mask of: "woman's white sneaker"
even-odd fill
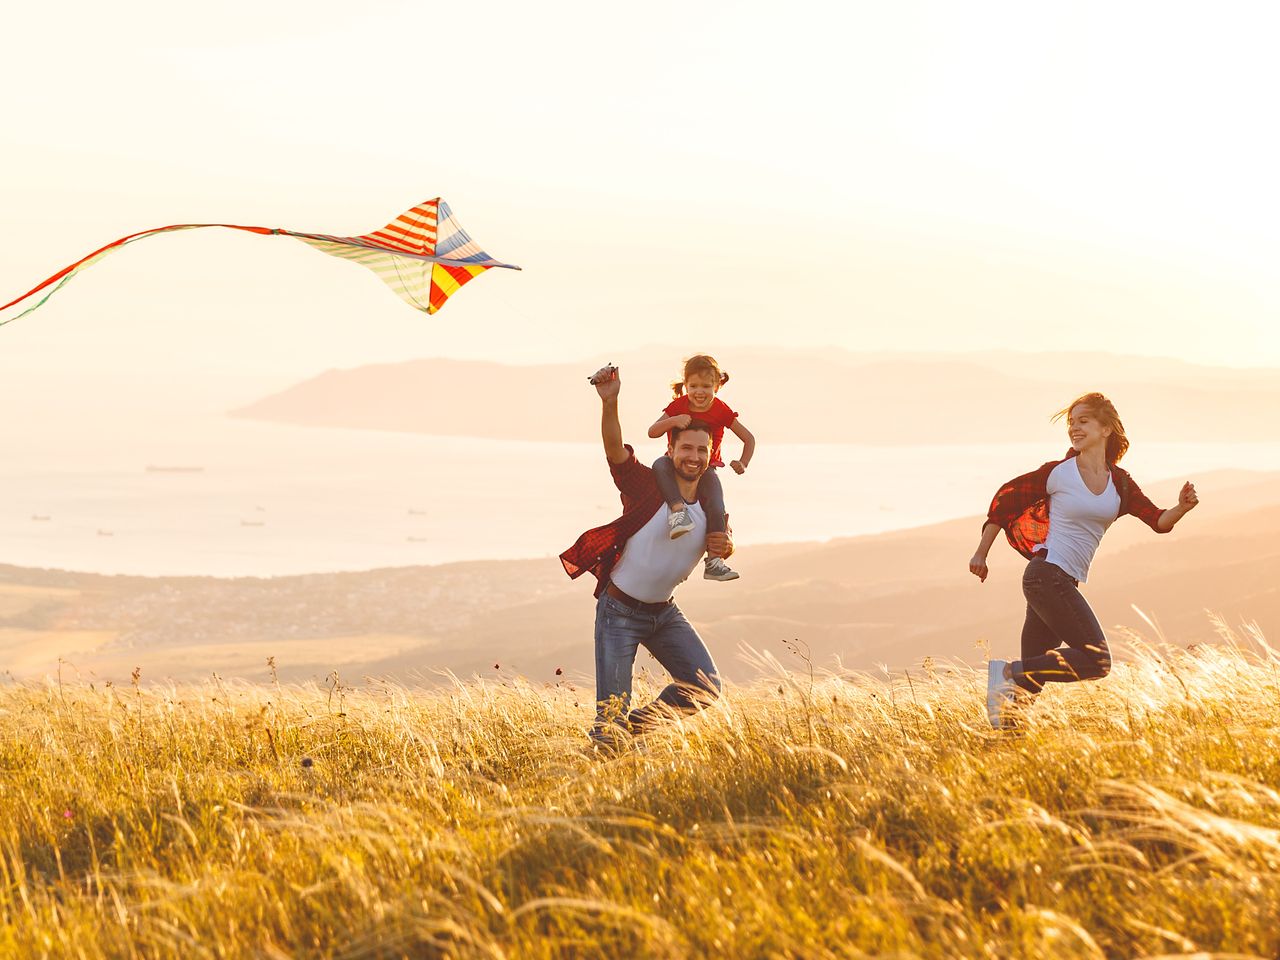
[[[989,721],[994,729],[1003,728],[1006,708],[1012,704],[1015,694],[1015,686],[1012,680],[1006,679],[1003,673],[1008,661],[998,660],[991,660],[988,664],[987,709]]]

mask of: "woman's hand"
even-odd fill
[[[1186,482],[1180,492],[1178,506],[1184,513],[1189,511],[1199,504],[1199,500],[1193,484],[1190,482]]]
[[[1171,532],[1178,522],[1197,506],[1199,501],[1194,485],[1189,481],[1181,488],[1177,504],[1161,513],[1155,525],[1156,532],[1165,533]]]
[[[741,475],[744,474],[746,467],[740,460],[731,460],[730,466],[737,475]]]
[[[976,553],[971,559],[969,563],[969,571],[974,575],[978,577],[981,582],[984,582],[988,575],[987,557],[981,553]]]

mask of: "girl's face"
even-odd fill
[[[698,372],[689,376],[684,383],[685,391],[689,398],[691,409],[698,411],[704,411],[709,409],[715,397],[718,387],[712,375],[706,372]]]
[[[1067,420],[1067,428],[1071,445],[1078,453],[1097,447],[1104,448],[1113,430],[1108,426],[1104,427],[1092,409],[1082,403],[1070,410]]]

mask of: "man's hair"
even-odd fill
[[[692,419],[689,424],[682,428],[673,428],[670,432],[670,442],[673,446],[683,432],[696,430],[706,432],[710,439],[713,435],[713,429],[709,424],[702,420]]]

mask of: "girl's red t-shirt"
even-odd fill
[[[700,420],[708,424],[712,429],[709,467],[721,467],[725,466],[721,456],[721,446],[725,429],[738,418],[738,414],[718,398],[714,398],[709,409],[701,412],[694,412],[690,407],[690,401],[686,394],[674,399],[663,411],[669,417],[687,414],[696,420]],[[669,443],[672,439],[670,431],[668,435]]]

